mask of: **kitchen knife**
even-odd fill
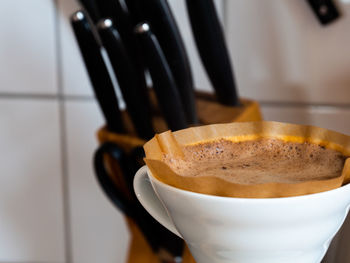
[[[308,3],[321,24],[323,25],[327,25],[339,18],[340,14],[333,0],[307,0]]]
[[[103,18],[110,18],[113,22],[113,27],[117,29],[120,37],[123,42],[130,61],[133,67],[135,72],[133,77],[137,79],[138,85],[137,87],[139,96],[143,98],[143,105],[146,105],[147,108],[151,108],[150,103],[149,97],[149,93],[147,87],[145,75],[145,68],[139,44],[133,32],[134,27],[131,20],[130,14],[128,10],[122,0],[105,0],[101,1],[95,0],[98,8],[99,12]]]
[[[100,15],[98,9],[96,5],[95,0],[79,0],[79,1],[82,5],[94,23],[95,23],[100,19]]]
[[[139,38],[145,58],[146,64],[149,70],[152,80],[154,89],[158,102],[159,106],[170,129],[174,131],[188,127],[184,111],[182,105],[179,93],[177,89],[175,81],[164,54],[155,35],[151,32],[150,26],[146,23],[141,23],[135,27],[135,33]]]
[[[146,20],[145,19],[144,13],[138,1],[134,0],[124,0],[125,5],[130,15],[131,20],[134,27],[142,21]]]
[[[139,55],[137,52],[137,43],[135,35],[133,33],[133,29],[134,27],[131,20],[130,14],[125,6],[121,4],[120,0],[105,0],[101,1],[95,0],[98,8],[99,13],[101,14],[101,18],[110,18],[113,22],[114,26],[118,31],[124,43],[126,43],[126,46],[129,51],[129,55],[134,59]]]
[[[142,14],[139,18],[140,22],[146,20],[150,25],[154,34],[157,38],[172,72],[176,84],[179,92],[186,117],[189,124],[194,124],[198,123],[198,119],[196,109],[192,75],[190,65],[184,44],[175,20],[170,8],[166,0],[150,0],[146,1],[140,0],[132,0],[134,11],[138,13],[140,12],[136,10],[142,10]]]
[[[186,0],[187,8],[195,41],[203,64],[215,91],[219,102],[226,105],[239,106],[239,101],[236,89],[235,82],[230,60],[223,33],[216,11],[213,0]]]
[[[96,2],[95,3],[95,4],[97,7],[101,18],[118,18],[122,13],[123,15],[123,7],[120,1],[118,0],[105,0],[101,1],[97,0],[91,0]]]
[[[150,110],[147,98],[143,96],[139,92],[141,84],[130,58],[117,29],[114,27],[111,19],[104,19],[99,22],[97,26],[98,32],[102,41],[102,43],[107,52],[119,84],[119,86],[126,104],[128,112],[138,135],[142,138],[148,140],[154,136],[154,130],[153,132]]]
[[[79,46],[94,92],[104,116],[109,130],[115,132],[124,132],[124,128],[122,124],[122,120],[121,113],[119,109],[118,103],[113,84],[111,80],[106,66],[101,53],[100,46],[95,36],[91,26],[84,11],[76,11],[71,17],[71,22],[75,36]]]

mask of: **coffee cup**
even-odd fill
[[[145,165],[136,174],[134,180],[134,189],[137,197],[146,210],[160,223],[174,233],[185,240],[197,263],[230,263],[234,262],[243,263],[317,263],[321,261],[325,254],[333,237],[340,228],[346,217],[350,206],[350,183],[336,189],[318,193],[291,197],[273,198],[248,198],[226,197],[197,193],[173,187],[158,180]]]

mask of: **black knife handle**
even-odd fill
[[[119,88],[121,89],[123,97],[126,103],[128,111],[136,131],[141,138],[148,139],[152,138],[154,135],[154,131],[152,125],[151,115],[147,97],[145,98],[140,91],[142,85],[137,77],[137,73],[132,64],[131,58],[130,58],[117,29],[113,25],[113,21],[110,19],[104,19],[99,22],[97,26],[100,37],[109,57],[119,84]]]
[[[147,23],[143,23],[136,26],[135,32],[139,37],[141,45],[142,43],[143,52],[152,80],[155,93],[161,110],[170,129],[174,131],[188,127],[185,115],[178,90],[173,76],[164,54],[155,35],[151,31],[150,27]]]
[[[133,59],[133,63],[137,66],[141,68],[142,75],[144,71],[143,65],[141,60],[140,62],[140,53],[137,41],[135,36],[133,33],[133,29],[134,27],[132,23],[131,16],[127,8],[121,4],[120,0],[95,0],[100,14],[102,19],[107,18],[112,19],[114,27],[117,29],[129,53],[129,56]]]
[[[122,14],[121,12],[123,8],[119,0],[91,0],[89,1],[94,1],[100,15],[100,19],[98,20],[105,18],[113,18],[118,17]]]
[[[100,18],[100,14],[98,10],[97,5],[96,6],[95,0],[79,0],[79,1],[87,12],[89,16],[95,24]]]
[[[133,27],[134,27],[142,21],[146,20],[144,10],[142,10],[142,6],[140,6],[140,3],[136,0],[124,0],[126,6],[128,11],[129,12]],[[146,2],[148,2],[147,0]]]
[[[135,45],[135,38],[133,34],[132,35],[133,26],[127,9],[123,7],[123,6],[119,0],[95,0],[99,11],[101,15],[101,19],[109,18],[113,20],[114,25],[117,29],[121,36],[124,42],[127,42],[129,46],[130,44]]]
[[[218,101],[223,104],[235,106],[239,106],[239,101],[233,72],[222,28],[214,5],[213,0],[186,0],[187,8],[195,41],[203,64],[215,91]]]
[[[179,30],[176,21],[168,4],[167,0],[150,0],[146,1],[140,0],[134,0],[142,8],[144,16],[140,22],[146,20],[151,27],[153,32],[157,38],[171,70],[179,92],[188,123],[193,124],[198,123],[198,119],[195,104],[195,100],[193,82],[190,64],[186,50]]]
[[[95,37],[94,33],[85,13],[82,11],[78,11],[72,15],[71,20],[72,27],[81,52],[92,86],[95,94],[107,123],[108,129],[115,132],[124,132],[124,126],[123,128],[121,113],[119,109],[118,103],[113,84],[111,80],[106,66],[102,56],[99,43]]]
[[[314,13],[318,19],[318,20],[322,25],[326,25],[329,24],[338,18],[339,18],[340,14],[333,0],[307,0],[307,1],[314,12]]]
[[[183,240],[176,236],[161,225],[147,212],[137,200],[132,186],[134,174],[140,166],[139,160],[143,160],[144,154],[142,147],[136,147],[128,154],[123,151],[117,144],[110,142],[105,142],[99,146],[94,155],[94,167],[96,177],[102,189],[114,205],[126,215],[133,219],[141,231],[151,247],[156,253],[161,249],[165,249],[174,256],[181,256],[183,249]],[[124,197],[116,184],[112,180],[105,167],[104,158],[107,153],[112,158],[117,162],[121,169],[122,175],[132,194],[134,201],[131,201]]]

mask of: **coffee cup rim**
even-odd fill
[[[334,189],[329,190],[316,193],[309,194],[296,196],[284,197],[278,197],[256,198],[230,197],[199,193],[183,189],[178,188],[167,184],[161,181],[155,177],[146,165],[144,167],[148,176],[150,177],[152,181],[164,188],[169,190],[175,193],[209,200],[217,200],[229,202],[235,201],[239,202],[256,203],[258,202],[263,203],[275,203],[295,201],[297,202],[305,200],[315,199],[325,197],[329,195],[336,195],[349,189],[350,192],[350,183],[347,184]]]

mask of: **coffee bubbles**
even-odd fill
[[[164,162],[179,175],[186,177],[215,177],[232,183],[243,184],[284,183],[297,183],[312,180],[320,180],[329,179],[340,176],[343,168],[346,157],[339,152],[319,145],[306,142],[302,143],[284,141],[279,139],[271,138],[262,138],[257,140],[235,142],[223,139],[214,141],[185,146],[183,149],[184,158],[175,158],[169,155],[164,155]]]

